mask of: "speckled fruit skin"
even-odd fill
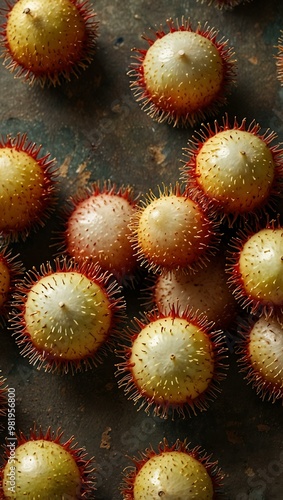
[[[211,454],[209,457],[199,446],[191,450],[186,442],[177,441],[171,448],[165,439],[159,444],[159,448],[157,453],[150,447],[138,457],[133,457],[134,467],[126,469],[125,474],[124,481],[121,488],[123,500],[152,500],[161,498],[165,500],[184,500],[193,499],[212,500],[216,497],[217,492],[221,490],[221,483],[223,475],[216,462],[211,462]]]
[[[202,206],[182,193],[180,187],[177,185],[169,188],[165,187],[162,192],[160,188],[157,196],[151,191],[144,196],[141,200],[137,210],[130,222],[130,228],[132,232],[130,238],[138,260],[141,264],[154,272],[164,269],[193,269],[205,263],[216,250],[218,241],[218,227],[213,220],[209,218]]]
[[[130,231],[128,227],[136,209],[136,202],[133,198],[133,190],[129,187],[118,188],[114,185],[106,183],[102,185],[95,183],[82,195],[75,197],[70,201],[71,207],[66,215],[64,224],[65,228],[62,238],[63,246],[68,254],[76,260],[81,262],[85,260],[99,264],[103,270],[112,272],[118,280],[126,283],[133,280],[137,265],[132,246],[129,240]]]
[[[239,370],[245,374],[245,378],[252,386],[263,400],[274,402],[281,401],[283,406],[283,326],[282,317],[279,319],[273,315],[268,318],[262,317],[252,321],[242,327],[242,337],[237,348]]]
[[[156,278],[154,284],[145,291],[145,295],[152,295],[148,297],[158,309],[164,313],[169,311],[173,305],[181,312],[185,311],[189,307],[196,313],[204,313],[208,320],[214,322],[216,328],[225,329],[230,327],[232,322],[236,315],[238,308],[236,301],[227,283],[226,262],[225,255],[220,256],[218,254],[210,260],[206,267],[198,269],[195,273],[185,273],[181,271],[173,271],[160,273]]]
[[[205,411],[220,389],[219,382],[225,377],[226,361],[226,350],[221,333],[213,329],[211,325],[202,316],[197,316],[187,311],[179,315],[173,308],[167,315],[160,313],[149,313],[143,321],[136,320],[129,336],[130,346],[124,345],[121,350],[120,355],[124,361],[118,364],[116,374],[119,378],[118,384],[120,388],[124,388],[125,394],[148,413],[152,409],[154,414],[167,419],[169,412],[173,420],[175,413],[182,416],[196,414],[196,410]]]
[[[226,268],[230,275],[228,280],[236,299],[237,299],[242,307],[252,313],[258,313],[268,316],[274,313],[280,315],[283,311],[283,228],[274,224],[270,224],[265,228],[254,231],[239,231],[236,237],[231,240],[231,246],[232,250],[230,258],[230,265]]]
[[[33,143],[28,141],[26,134],[19,134],[15,137],[0,138],[0,210],[1,214],[0,225],[0,234],[8,242],[26,238],[32,229],[36,229],[44,225],[54,207],[56,199],[55,195],[56,185],[56,173],[55,160],[50,159],[50,155],[40,156],[41,146],[37,146]]]
[[[86,459],[86,452],[81,448],[76,448],[73,437],[64,443],[60,443],[63,433],[58,431],[55,435],[48,429],[46,434],[32,431],[30,438],[26,438],[21,432],[19,436],[14,455],[6,447],[6,460],[1,469],[2,489],[1,498],[12,500],[23,498],[49,500],[76,500],[80,498],[90,498],[86,496],[94,491],[94,482],[92,477],[93,469],[91,465],[91,459]]]
[[[18,77],[22,76],[32,84],[37,80],[43,87],[46,83],[54,86],[60,83],[63,78],[69,80],[71,75],[77,75],[88,66],[93,57],[97,32],[97,24],[95,20],[95,15],[88,0],[84,1],[72,0],[19,0],[11,6],[6,14],[6,22],[1,34],[2,40],[4,64]]]
[[[70,368],[73,373],[101,362],[106,346],[110,346],[118,322],[122,319],[125,305],[120,289],[111,274],[102,272],[100,267],[93,264],[85,263],[81,265],[74,261],[56,259],[53,266],[49,263],[41,266],[40,271],[32,270],[26,276],[17,286],[14,295],[15,310],[11,313],[10,324],[17,343],[21,349],[21,355],[28,356],[30,363],[39,367],[44,367],[46,372],[59,370],[65,374]]]
[[[283,30],[281,30],[281,34],[278,40],[278,45],[277,50],[278,50],[276,58],[277,74],[278,79],[281,85],[283,86]]]
[[[160,122],[167,122],[175,126],[192,126],[206,117],[214,114],[225,103],[235,79],[236,72],[232,49],[227,47],[227,41],[217,40],[218,32],[205,25],[202,29],[200,25],[194,31],[189,21],[183,18],[181,25],[177,19],[176,26],[171,18],[167,23],[170,32],[165,32],[162,27],[155,33],[155,39],[144,35],[143,37],[149,45],[148,49],[134,49],[136,53],[129,72],[130,80],[130,86],[142,108],[154,119]]]
[[[19,255],[13,255],[12,251],[7,244],[0,247],[0,323],[6,319],[9,308],[13,299],[13,293],[15,286],[16,281],[21,278],[24,271],[24,267],[22,263],[19,259]]]
[[[249,220],[253,217],[254,219],[268,209],[273,208],[274,204],[282,195],[283,154],[281,145],[271,144],[277,136],[275,132],[260,133],[260,125],[253,122],[247,127],[245,118],[239,125],[235,118],[233,125],[229,125],[229,119],[227,115],[223,119],[223,124],[219,126],[216,120],[214,124],[214,130],[209,124],[201,129],[188,143],[188,148],[184,149],[184,153],[189,159],[182,168],[182,177],[187,184],[187,188],[190,196],[199,198],[204,202],[210,203],[211,207],[221,220],[226,219],[232,225],[239,216],[243,219]]]

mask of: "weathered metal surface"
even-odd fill
[[[270,128],[278,133],[279,140],[283,141],[283,89],[276,78],[275,56],[279,33],[283,26],[283,3],[279,0],[254,0],[225,13],[192,0],[168,1],[130,0],[126,2],[96,0],[93,4],[99,21],[99,34],[96,57],[89,69],[78,79],[54,89],[31,88],[15,78],[0,65],[0,134],[27,133],[30,140],[43,144],[43,151],[52,153],[60,167],[60,205],[67,195],[97,179],[110,179],[118,183],[131,184],[138,194],[163,183],[174,182],[178,179],[183,150],[194,131],[178,129],[156,123],[141,111],[130,90],[127,72],[131,58],[131,48],[145,46],[140,37],[148,28],[165,24],[167,18],[190,17],[194,27],[200,21],[218,29],[234,48],[238,62],[237,86],[233,92],[226,107],[219,112],[220,118],[226,110],[230,116],[258,121],[263,129]],[[110,354],[101,366],[85,373],[61,375],[45,373],[34,368],[20,356],[10,331],[3,329],[0,339],[0,367],[10,386],[17,390],[17,428],[27,432],[34,422],[43,428],[60,426],[68,437],[74,434],[79,444],[95,457],[97,466],[97,499],[110,500],[119,498],[118,488],[123,468],[131,463],[126,455],[134,455],[151,444],[155,447],[164,436],[172,443],[179,438],[203,447],[216,458],[226,475],[224,491],[229,500],[278,500],[282,498],[283,478],[282,406],[261,401],[238,372],[233,347],[233,340],[229,340],[231,366],[221,394],[208,411],[190,419],[161,420],[137,411],[135,406],[119,390],[114,376],[116,357]],[[15,245],[28,269],[54,257],[49,245],[56,220],[56,215],[43,230],[31,235],[25,244]],[[129,318],[138,312],[141,304],[127,291]]]

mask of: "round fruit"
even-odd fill
[[[128,187],[119,189],[105,183],[101,189],[99,184],[94,184],[85,194],[71,200],[72,207],[67,216],[63,236],[64,246],[69,255],[78,261],[86,260],[99,263],[102,269],[112,272],[118,279],[128,280],[133,279],[134,273],[137,266],[136,259],[129,238],[129,223],[136,210],[136,205],[132,196],[132,189]]]
[[[135,61],[131,66],[129,73],[131,80],[130,85],[138,102],[149,115],[160,122],[168,122],[176,126],[191,126],[205,117],[214,114],[220,106],[226,103],[226,98],[235,79],[235,63],[232,50],[223,39],[217,40],[218,32],[206,26],[202,29],[200,24],[195,31],[188,20],[181,19],[183,24],[175,26],[171,18],[167,23],[169,30],[167,34],[161,27],[155,34],[155,39],[143,36],[149,45],[149,49],[134,49],[136,52]]]
[[[185,311],[189,307],[196,313],[201,313],[205,315],[208,320],[213,322],[216,328],[225,329],[229,327],[237,311],[237,304],[227,283],[227,275],[225,267],[225,258],[218,255],[212,258],[205,268],[199,268],[195,273],[185,273],[181,271],[176,271],[164,272],[158,275],[154,285],[151,289],[153,302],[160,311],[164,313],[169,311],[173,306],[181,312]]]
[[[178,185],[174,188],[165,188],[162,193],[159,189],[159,194],[157,198],[151,191],[144,197],[132,219],[130,226],[132,233],[131,240],[138,259],[144,265],[155,272],[161,269],[185,269],[198,267],[208,260],[209,255],[214,253],[217,240],[217,226],[207,215],[201,205],[181,193]]]
[[[231,128],[226,115],[223,121],[223,125],[219,126],[216,121],[214,130],[208,125],[199,132],[199,138],[195,138],[189,141],[189,147],[185,150],[189,157],[189,161],[182,168],[190,195],[193,197],[197,196],[208,203],[222,219],[226,217],[232,224],[239,214],[248,218],[252,214],[256,214],[270,206],[277,197],[282,196],[282,174],[283,170],[282,149],[277,145],[271,146],[271,142],[276,138],[276,133],[268,131],[260,135],[260,126],[252,122],[247,128],[245,119],[239,126],[236,120]]]
[[[69,369],[77,371],[88,367],[101,361],[101,356],[106,345],[110,345],[110,336],[115,330],[117,320],[121,319],[125,304],[116,282],[110,274],[102,273],[100,267],[87,263],[80,264],[76,262],[56,259],[54,270],[50,264],[42,265],[38,273],[34,268],[18,285],[14,295],[16,308],[11,317],[11,325],[22,355],[27,356],[33,365],[44,366],[46,371],[54,371],[58,369],[66,373]]]
[[[43,87],[46,82],[53,85],[59,84],[62,78],[70,80],[70,75],[78,75],[81,69],[85,69],[89,64],[93,56],[97,34],[97,24],[94,19],[95,15],[88,1],[70,0],[19,0],[9,8],[6,14],[6,21],[2,33],[2,44],[4,48],[4,62],[15,75],[27,79],[31,84],[38,80]]]
[[[199,1],[201,3],[205,3],[209,5],[207,6],[214,6],[221,10],[228,10],[233,8],[241,4],[245,3],[250,0],[196,0]]]
[[[12,440],[6,448],[6,462],[1,469],[3,498],[13,500],[24,498],[47,500],[74,500],[87,497],[94,489],[94,483],[91,477],[93,470],[90,466],[92,460],[86,460],[86,453],[82,448],[78,449],[73,443],[74,437],[63,443],[60,442],[63,433],[58,433],[54,436],[49,429],[45,435],[41,431],[37,434],[33,431],[29,440],[21,433],[16,445]]]
[[[269,318],[262,317],[252,322],[243,330],[242,335],[243,339],[240,343],[238,349],[240,370],[245,373],[245,378],[254,387],[261,398],[274,402],[279,399],[283,403],[283,330],[282,317],[279,319],[271,315]]]
[[[237,236],[232,240],[231,244],[234,251],[231,256],[231,266],[227,269],[230,275],[229,282],[235,296],[243,308],[249,308],[251,313],[263,313],[268,316],[274,312],[281,314],[283,311],[283,229],[272,224],[263,229],[246,234],[240,231]]]
[[[18,255],[13,256],[11,250],[9,250],[8,246],[5,245],[1,248],[0,246],[0,315],[3,319],[5,317],[11,303],[13,297],[13,293],[15,286],[16,280],[19,279],[24,270],[22,263],[18,259]]]
[[[175,411],[184,417],[186,412],[195,414],[197,409],[204,411],[209,405],[209,401],[213,400],[219,390],[219,382],[224,376],[226,349],[220,332],[213,330],[203,317],[194,315],[188,311],[180,314],[173,309],[167,315],[160,313],[152,313],[147,316],[144,321],[136,321],[134,330],[130,332],[130,346],[124,346],[121,355],[124,361],[119,364],[116,374],[120,376],[119,387],[124,387],[125,392],[135,403],[139,403],[139,408],[145,407],[146,413],[152,406],[155,415],[166,418],[171,410],[173,419]]]
[[[43,226],[47,217],[49,216],[54,204],[55,176],[54,160],[50,160],[48,155],[39,158],[41,147],[37,147],[34,143],[28,142],[26,134],[20,135],[12,139],[9,135],[5,140],[0,138],[0,210],[1,214],[0,225],[0,234],[7,240],[16,241],[20,235],[23,240],[27,237],[31,229],[39,226]]]
[[[220,489],[223,476],[221,471],[216,462],[211,462],[211,456],[208,456],[199,446],[191,450],[184,440],[184,442],[178,440],[171,448],[165,439],[160,444],[157,454],[152,447],[148,449],[137,458],[133,457],[134,467],[127,469],[122,487],[123,500],[150,500],[154,499],[175,500],[186,500],[191,499],[212,500]]]

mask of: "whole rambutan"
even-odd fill
[[[278,52],[276,58],[277,71],[277,75],[278,79],[282,86],[283,86],[283,30],[281,30],[281,34],[278,39],[278,46],[277,48]]]
[[[14,295],[14,304],[15,308],[10,317],[10,325],[22,355],[29,358],[30,363],[48,371],[75,372],[87,368],[100,362],[107,346],[111,345],[118,321],[122,319],[125,306],[121,291],[113,277],[110,273],[103,273],[99,266],[85,262],[81,264],[71,260],[56,258],[53,267],[50,262],[41,266],[39,271],[32,269],[17,286]]]
[[[130,238],[138,260],[143,265],[154,272],[162,270],[195,268],[204,264],[216,250],[219,240],[218,226],[208,215],[201,205],[184,194],[178,184],[166,188],[160,189],[157,197],[151,190],[141,198],[138,208],[131,220],[130,224],[131,234]]]
[[[184,154],[190,158],[181,169],[190,195],[211,204],[211,209],[215,211],[221,219],[226,219],[232,224],[240,216],[247,218],[255,217],[273,206],[275,201],[282,196],[283,150],[279,144],[271,145],[272,141],[278,136],[268,130],[264,133],[260,133],[260,126],[254,122],[247,126],[245,118],[239,125],[235,117],[232,127],[226,115],[223,119],[223,126],[214,121],[214,130],[209,124],[198,131],[196,136],[188,142],[188,148],[184,148]]]
[[[243,4],[248,2],[251,0],[196,0],[203,4],[205,3],[209,6],[213,6],[221,10],[229,10],[241,4]]]
[[[196,272],[185,273],[181,271],[169,271],[161,273],[157,275],[152,286],[145,290],[144,293],[159,310],[164,313],[169,311],[174,305],[181,313],[189,307],[196,313],[201,313],[205,315],[208,320],[213,322],[216,328],[224,329],[228,328],[235,317],[238,309],[237,303],[227,283],[226,262],[225,256],[217,254],[210,261],[206,267],[197,269]]]
[[[54,206],[55,200],[55,179],[56,175],[55,160],[51,160],[49,154],[40,157],[41,146],[36,146],[36,144],[28,141],[26,134],[21,135],[19,134],[14,138],[9,136],[0,139],[0,235],[7,241],[14,241],[20,238],[25,239],[29,234],[31,229],[35,229],[44,225]]]
[[[272,315],[269,318],[263,317],[252,320],[242,327],[242,337],[237,346],[238,361],[241,372],[245,373],[245,378],[252,386],[260,397],[269,401],[274,402],[278,400],[283,403],[283,328],[282,317],[278,318]]]
[[[137,264],[133,249],[129,239],[130,231],[128,227],[130,220],[136,211],[136,202],[133,197],[133,190],[129,186],[117,188],[114,184],[104,183],[101,187],[99,183],[95,183],[82,194],[69,200],[71,206],[64,219],[64,230],[60,238],[63,242],[60,251],[64,250],[76,260],[81,262],[85,260],[99,264],[103,270],[110,271],[119,280],[133,280]]]
[[[220,331],[214,330],[211,324],[201,315],[196,315],[188,310],[180,314],[173,307],[168,314],[152,312],[147,315],[141,320],[135,319],[133,329],[129,330],[129,345],[125,342],[119,354],[123,361],[117,365],[118,386],[124,389],[125,394],[148,413],[153,409],[153,413],[162,418],[166,418],[170,412],[173,420],[175,412],[184,418],[186,414],[190,415],[198,410],[203,411],[207,409],[210,401],[213,401],[220,390],[220,381],[225,377],[226,363],[226,351],[225,342]]]
[[[272,220],[265,228],[257,230],[238,231],[238,233],[231,241],[231,253],[229,259],[230,263],[226,269],[230,276],[228,280],[235,297],[243,308],[248,310],[251,314],[263,314],[269,317],[272,313],[282,315],[283,309],[283,228]]]
[[[19,280],[22,275],[24,271],[24,267],[22,263],[19,259],[19,255],[13,255],[11,248],[10,250],[6,244],[1,247],[0,245],[0,317],[5,318],[13,299],[13,292],[16,285],[17,280]],[[1,324],[1,318],[0,321]]]
[[[176,26],[171,18],[166,22],[169,30],[166,34],[162,27],[155,32],[155,38],[144,35],[142,37],[149,45],[149,49],[133,49],[136,53],[129,72],[131,88],[142,109],[157,121],[170,123],[174,126],[191,126],[207,117],[216,113],[220,106],[224,105],[234,83],[236,73],[234,55],[232,49],[227,46],[227,42],[222,38],[218,40],[218,31],[205,25],[202,28],[199,24],[194,31],[189,20],[183,18],[180,25],[177,19]]]
[[[38,80],[43,87],[46,83],[54,86],[60,83],[63,78],[69,80],[71,75],[77,75],[88,66],[93,57],[97,35],[97,24],[94,13],[88,0],[18,0],[6,9],[2,9],[2,14],[5,18],[1,33],[4,63],[17,77],[22,77],[32,84]]]
[[[121,486],[123,500],[153,500],[158,498],[182,500],[194,499],[211,500],[215,498],[217,494],[221,489],[222,481],[224,476],[216,461],[212,461],[212,455],[208,455],[199,445],[191,449],[187,442],[178,440],[170,447],[166,439],[162,439],[164,440],[159,444],[157,452],[151,447],[140,453],[138,457],[131,458],[135,465],[126,469],[123,483]]]
[[[59,428],[55,434],[49,427],[46,433],[32,429],[28,438],[21,432],[6,444],[4,462],[0,470],[1,482],[0,498],[10,500],[25,498],[47,500],[72,500],[88,498],[94,498],[93,493],[95,489],[94,468],[92,464],[92,459],[87,458],[87,454],[84,448],[78,448],[73,436],[66,441],[62,442],[63,433]]]

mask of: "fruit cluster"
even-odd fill
[[[221,122],[202,124],[185,148],[179,177],[174,185],[159,187],[136,197],[132,186],[119,186],[109,182],[96,182],[66,201],[59,234],[54,235],[56,248],[53,260],[25,272],[19,255],[13,255],[12,243],[26,240],[32,230],[39,230],[57,207],[58,173],[55,162],[23,134],[0,140],[0,311],[20,350],[32,365],[49,372],[74,373],[100,364],[107,349],[117,350],[117,384],[139,408],[162,418],[184,417],[206,410],[219,393],[228,368],[227,329],[235,335],[240,369],[262,398],[283,402],[283,230],[279,215],[283,183],[283,150],[274,131],[261,132],[259,123],[231,120],[226,113]],[[142,108],[155,120],[179,127],[195,126],[218,113],[232,91],[237,72],[233,49],[209,26],[193,28],[189,20],[182,19],[180,23],[169,20],[167,31],[160,27],[153,36],[142,36],[150,48],[137,50],[129,71],[130,87]],[[56,85],[85,69],[94,56],[98,24],[88,1],[66,0],[33,1],[19,0],[6,9],[1,32],[4,64],[18,76],[23,76],[31,84]],[[84,451],[73,446],[73,438],[61,444],[62,433],[35,431],[28,438],[19,432],[16,459],[18,478],[13,495],[8,492],[14,465],[7,458],[1,470],[2,498],[17,498],[21,495],[44,498],[91,498],[94,493],[93,468]],[[134,467],[126,476],[121,490],[124,499],[142,500],[160,497],[196,498],[213,499],[220,488],[223,473],[200,448],[190,449],[186,442],[177,441],[171,447],[165,439],[156,452],[151,448],[134,460]],[[127,329],[124,288],[138,286],[142,280],[146,307]],[[278,79],[282,82],[282,40],[280,36],[277,59]],[[229,9],[241,1],[220,1],[208,2]],[[5,381],[3,377],[0,394],[3,400],[0,411],[5,413]],[[158,471],[158,486],[153,480]]]

